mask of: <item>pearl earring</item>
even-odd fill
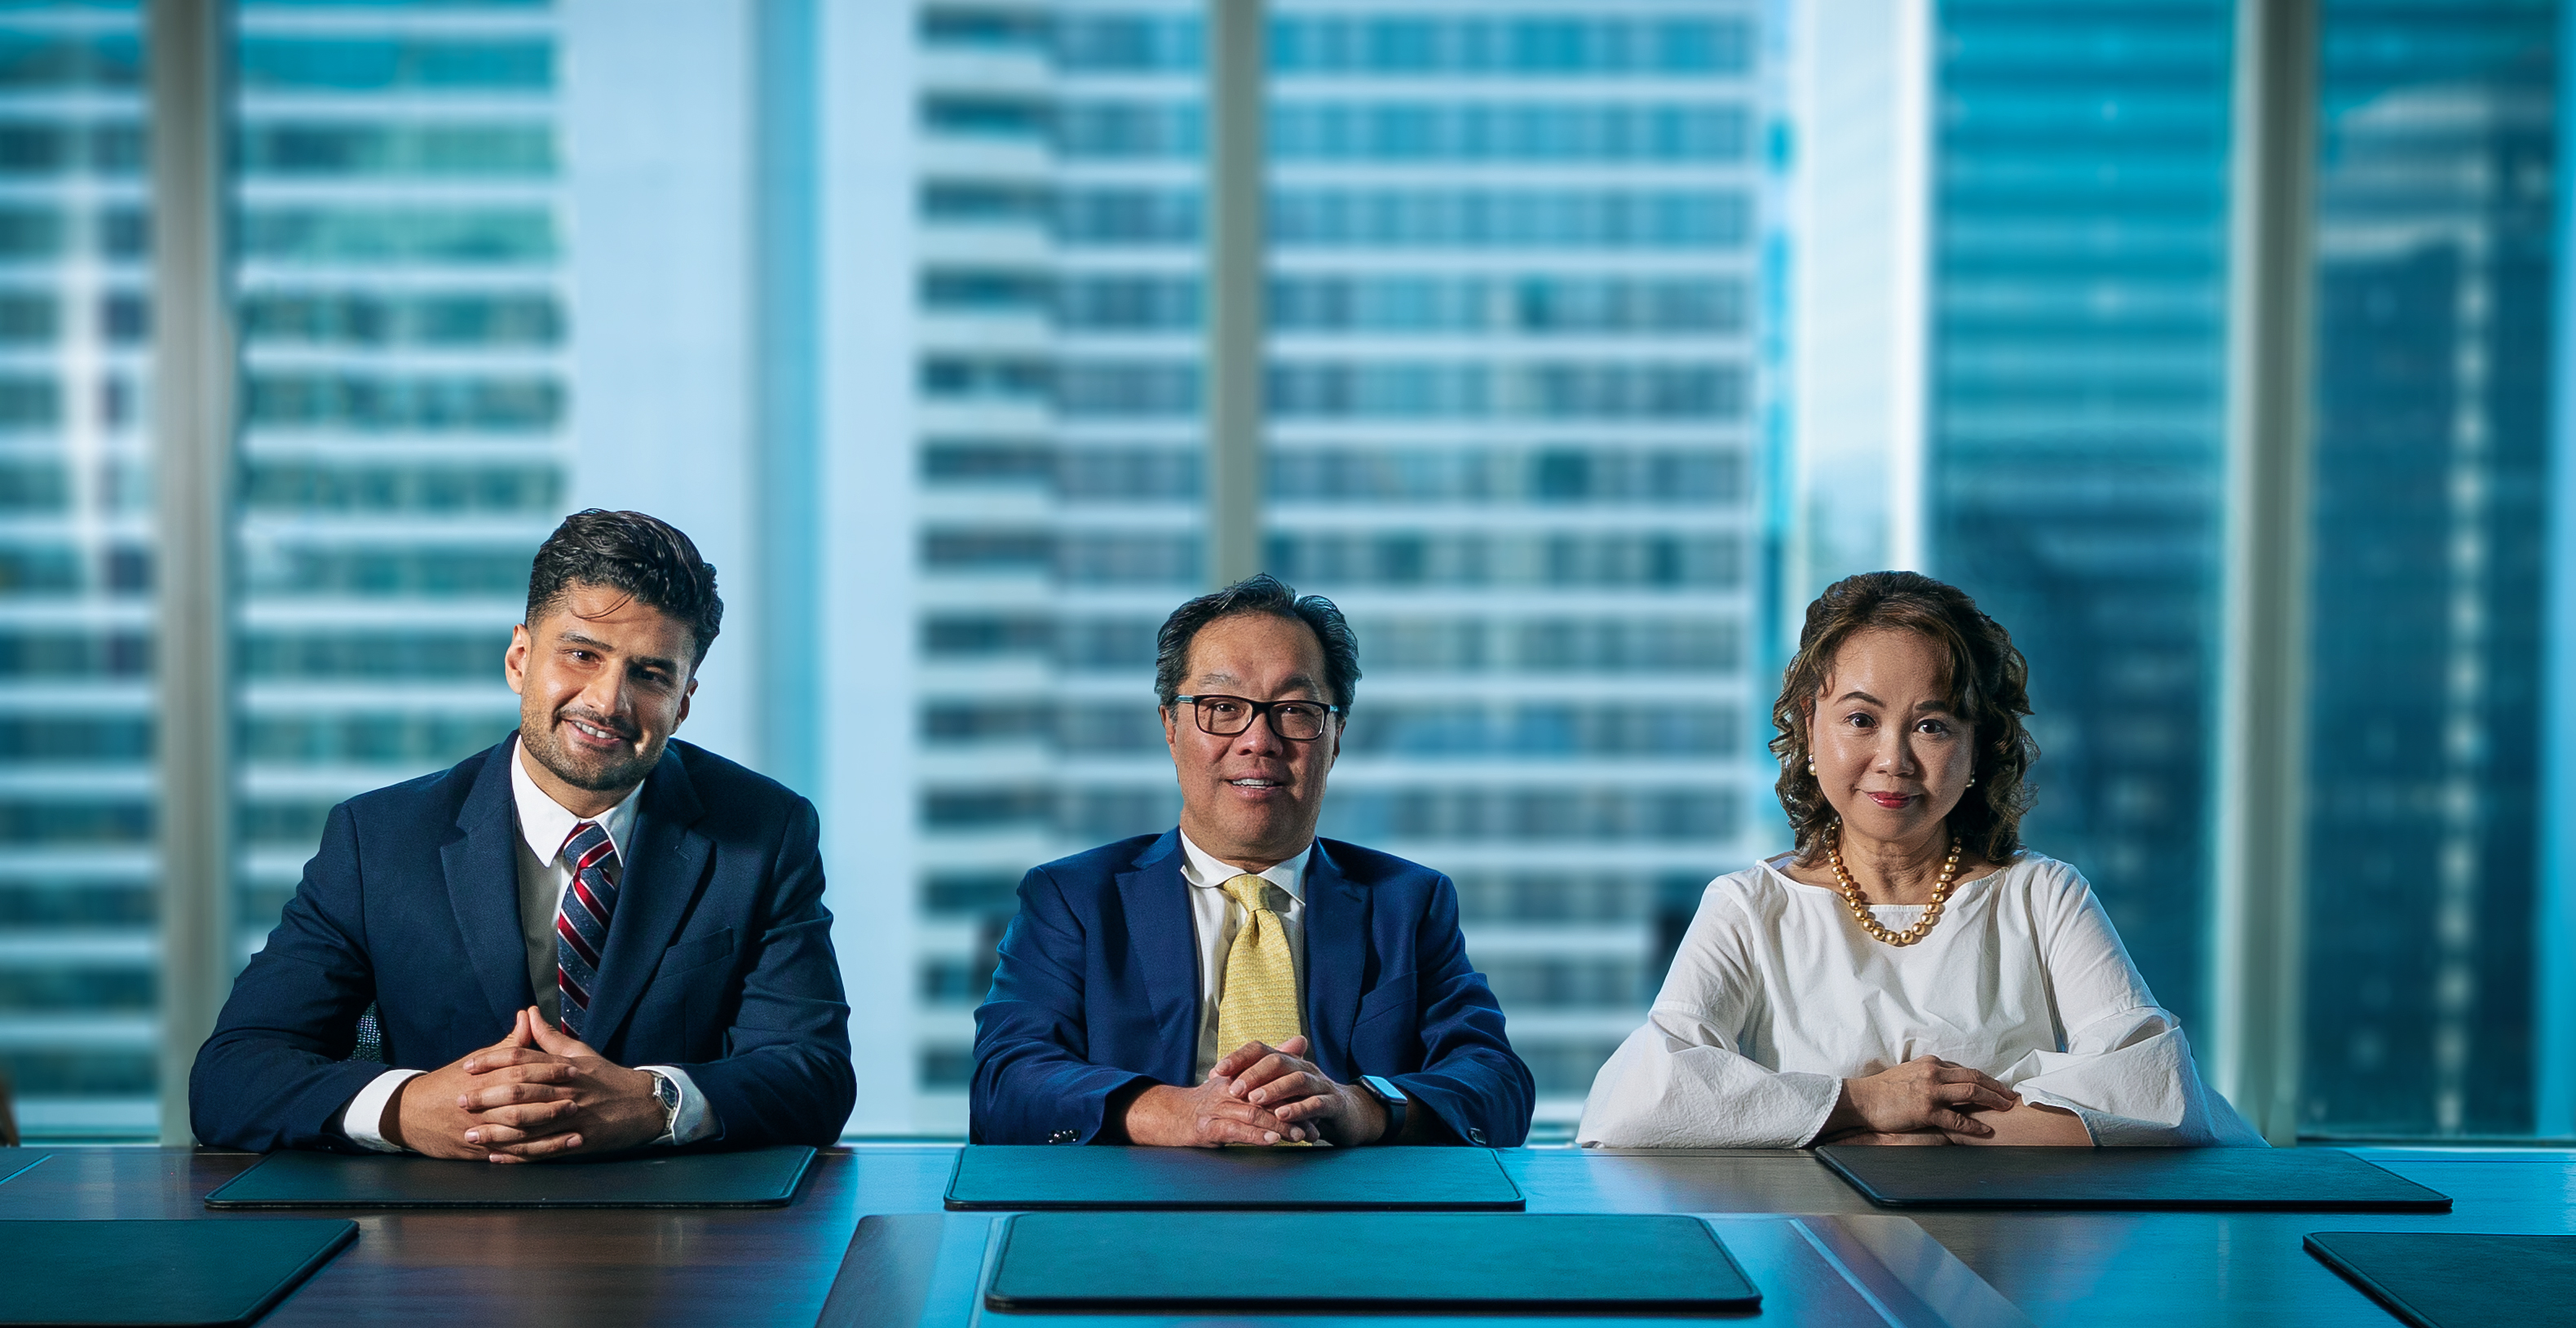
[[[1967,782],[1966,787],[1973,787],[1977,781],[1973,776]]]

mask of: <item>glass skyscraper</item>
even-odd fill
[[[1267,571],[1343,605],[1359,633],[1365,674],[1322,830],[1427,862],[1458,879],[1472,955],[1492,979],[1540,1083],[1542,1120],[1570,1122],[1598,1064],[1635,1023],[1704,881],[1754,855],[1747,806],[1768,784],[1747,653],[1758,585],[1755,332],[1764,114],[1753,6],[1702,2],[1602,6],[1274,6],[1271,30]],[[1067,3],[1045,8],[931,5],[923,9],[921,482],[922,1024],[923,1119],[956,1124],[976,1003],[1019,875],[1029,864],[1113,837],[1168,829],[1178,805],[1149,690],[1154,626],[1204,581],[1198,396],[1201,133],[1197,6]]]
[[[561,514],[571,489],[555,101],[556,17],[540,5],[462,10],[251,3],[240,10],[239,35],[237,304],[243,345],[238,639],[243,958],[263,941],[314,849],[328,808],[351,795],[451,764],[514,729],[517,709],[499,674],[509,626],[521,617],[530,554]]]
[[[523,596],[528,558],[570,493],[555,129],[555,18],[542,4],[453,10],[251,2],[237,14],[236,289],[242,356],[237,586],[237,956],[263,940],[337,800],[450,763],[511,730],[516,711],[498,664]],[[33,1134],[150,1130],[157,1030],[149,431],[144,427],[149,304],[138,8],[87,5],[15,9],[0,27],[0,263],[0,524],[0,1047]]]
[[[2309,958],[2303,1128],[2342,1133],[2511,1135],[2533,1131],[2535,1078],[2541,1058],[2567,1052],[2536,1047],[2535,941],[2543,768],[2542,689],[2553,314],[2560,234],[2558,5],[2529,3],[2454,4],[2435,10],[2334,0],[2322,5],[2317,283],[2315,642],[2310,671]]]
[[[1960,586],[2011,631],[2030,662],[2037,804],[2024,829],[2030,847],[2073,864],[2091,880],[2157,998],[2192,1024],[2205,999],[2204,927],[2212,866],[2214,737],[2224,518],[2228,172],[2233,5],[2208,0],[2039,7],[2002,0],[1937,0],[1926,482],[1930,572]]]
[[[148,397],[148,224],[139,10],[131,5],[14,9],[0,19],[0,1064],[15,1081],[21,1126],[31,1134],[147,1131],[153,1127],[158,962],[151,663],[153,542]]]

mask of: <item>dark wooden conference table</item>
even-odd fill
[[[873,1214],[939,1213],[956,1146],[889,1142],[836,1148],[819,1157],[795,1204],[780,1210],[612,1210],[346,1211],[363,1228],[359,1240],[262,1321],[273,1326],[420,1321],[629,1325],[641,1322],[812,1325],[825,1303],[859,1220]],[[2455,1198],[2452,1214],[2007,1212],[1911,1211],[1904,1213],[2036,1323],[2170,1327],[2179,1324],[2367,1325],[2397,1322],[2301,1249],[2301,1236],[2320,1229],[2576,1234],[2576,1150],[2354,1149],[2366,1159]],[[1807,1153],[1794,1151],[1602,1152],[1540,1146],[1501,1154],[1534,1212],[1881,1213]],[[201,1198],[257,1159],[222,1151],[100,1146],[49,1149],[54,1156],[0,1184],[0,1219],[188,1219],[247,1222],[324,1213],[209,1212]]]

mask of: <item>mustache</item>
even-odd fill
[[[631,722],[618,720],[591,710],[568,708],[557,712],[555,717],[557,722],[578,722],[610,732],[630,741],[638,737],[639,731]]]

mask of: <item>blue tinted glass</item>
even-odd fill
[[[245,86],[255,88],[362,91],[404,88],[427,90],[544,90],[553,86],[553,44],[540,41],[467,42],[424,39],[338,39],[254,36],[242,39],[237,48],[238,74]]]
[[[1927,499],[1933,572],[1965,589],[2010,632],[2029,661],[2039,798],[2024,827],[2025,843],[2086,873],[2159,1000],[2192,1024],[2204,1008],[2204,954],[2223,515],[2225,336],[2216,318],[2225,301],[2231,5],[2194,0],[2152,6],[2048,7],[1952,0],[1940,6]]]
[[[2564,1052],[2539,1046],[2532,927],[2541,888],[2543,644],[2552,345],[2563,181],[2556,181],[2560,16],[2555,6],[2474,2],[2422,8],[2328,0],[2323,7],[2316,311],[2314,652],[2309,669],[2309,918],[2302,1128],[2341,1133],[2519,1134],[2533,1131],[2537,1077]]]

